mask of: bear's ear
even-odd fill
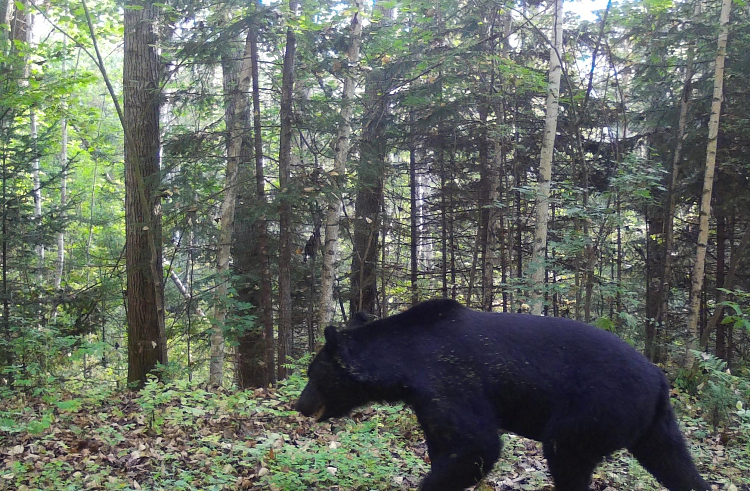
[[[338,334],[335,327],[332,325],[330,325],[325,328],[324,333],[325,340],[326,342],[325,347],[333,352],[337,350],[338,344]]]

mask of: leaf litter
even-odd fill
[[[415,489],[429,466],[429,456],[414,414],[398,406],[374,406],[356,410],[351,417],[318,424],[292,410],[303,381],[295,380],[278,388],[239,392],[210,393],[193,384],[156,384],[139,393],[115,392],[76,397],[70,394],[0,401],[0,491],[48,489],[199,490],[244,490],[285,491],[315,489],[344,490]],[[734,457],[746,453],[747,438],[727,438],[726,433],[714,436],[695,417],[684,426],[700,470],[718,490],[750,491],[750,473],[739,456],[735,467]],[[503,455],[492,473],[475,490],[553,490],[539,443],[508,434],[504,436]],[[601,464],[594,474],[592,490],[599,491],[660,489],[651,476],[623,451]]]

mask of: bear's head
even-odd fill
[[[294,408],[306,416],[312,416],[318,421],[323,421],[333,417],[340,417],[345,415],[351,410],[366,403],[370,400],[364,385],[355,375],[357,371],[350,356],[345,337],[338,333],[334,326],[328,326],[325,330],[325,344],[321,351],[314,358],[308,369],[308,376],[309,380]]]

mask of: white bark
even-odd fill
[[[64,220],[64,209],[67,203],[67,177],[68,155],[67,149],[68,141],[68,128],[67,119],[64,115],[61,119],[61,149],[59,158],[61,167],[60,198],[61,216]],[[54,286],[56,290],[61,289],[61,282],[64,268],[65,256],[65,234],[62,229],[58,234],[57,243],[57,261],[54,282]],[[65,69],[63,63],[63,74]]]
[[[34,213],[35,225],[39,226],[41,222],[42,208],[42,203],[40,173],[40,160],[37,142],[38,135],[37,118],[35,107],[30,107],[30,137],[32,144],[33,157],[32,162],[32,182],[33,188],[32,193],[34,201]],[[35,247],[38,259],[37,272],[39,279],[42,279],[44,265],[45,249],[43,244],[39,244]],[[27,42],[31,43],[33,20],[33,16],[29,11],[27,15],[28,33],[29,38]],[[28,81],[30,65],[26,63],[25,70],[25,79]]]
[[[330,175],[335,188],[328,198],[325,222],[325,233],[319,302],[318,328],[322,329],[332,321],[335,308],[333,300],[333,286],[339,251],[338,239],[339,235],[339,222],[342,212],[341,190],[345,178],[346,166],[350,144],[352,109],[352,102],[354,98],[355,80],[353,73],[359,60],[362,29],[361,13],[363,9],[363,0],[352,0],[352,7],[354,11],[351,23],[351,43],[348,50],[347,59],[348,64],[344,72],[344,81],[339,124],[333,170]]]
[[[693,362],[692,350],[696,349],[699,335],[698,330],[698,325],[700,305],[700,294],[702,289],[705,269],[705,261],[709,230],[709,221],[717,148],[717,141],[721,107],[723,96],[723,82],[729,19],[732,0],[722,0],[722,4],[715,69],[714,86],[710,118],[708,128],[708,139],[706,159],[706,165],[699,217],[699,234],[695,262],[693,266],[687,328],[687,332],[685,366],[689,368]]]
[[[553,31],[554,44],[550,47],[550,64],[545,123],[540,159],[540,166],[535,211],[535,235],[533,247],[533,255],[531,265],[531,297],[530,302],[532,315],[541,315],[543,304],[543,296],[545,269],[545,253],[547,242],[547,228],[549,205],[550,186],[559,104],[560,83],[562,70],[562,62],[561,58],[563,26],[563,0],[556,0],[556,10]]]
[[[226,318],[227,308],[226,300],[229,284],[229,264],[233,232],[238,181],[238,170],[241,157],[243,126],[248,121],[243,121],[249,104],[248,96],[251,77],[251,67],[250,44],[248,39],[245,46],[239,75],[236,79],[236,86],[226,82],[234,77],[228,71],[234,69],[232,62],[223,67],[227,105],[226,117],[227,133],[227,158],[226,179],[223,202],[221,208],[219,242],[217,250],[217,284],[212,333],[210,339],[209,385],[213,387],[220,387],[223,382],[223,372],[225,353],[224,323]]]

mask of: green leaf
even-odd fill
[[[77,399],[70,399],[72,400],[62,401],[56,402],[56,406],[63,412],[76,412],[80,409],[81,405],[81,401]]]

